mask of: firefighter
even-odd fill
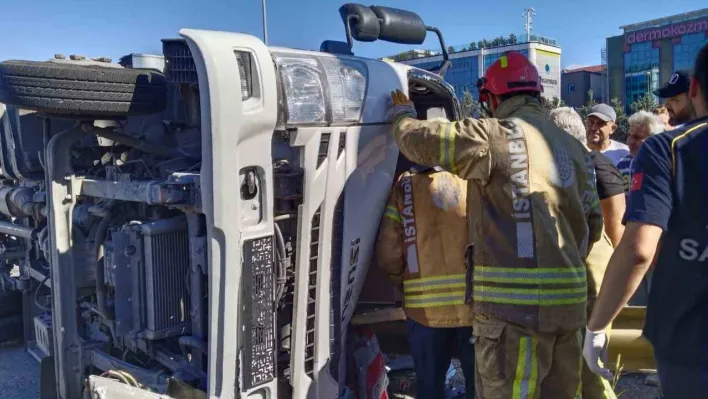
[[[570,399],[579,394],[581,366],[581,332],[586,320],[587,283],[585,261],[590,245],[601,238],[602,217],[594,181],[594,167],[582,145],[549,120],[540,103],[542,87],[537,69],[519,52],[508,52],[492,64],[478,83],[481,101],[494,117],[477,120],[470,118],[448,123],[417,120],[414,104],[400,91],[392,93],[393,104],[394,136],[402,153],[412,161],[424,165],[438,165],[468,181],[467,213],[470,238],[467,261],[472,277],[477,394],[479,398],[539,398]]]
[[[465,270],[464,253],[467,242],[466,197],[466,184],[462,179],[439,168],[414,167],[411,171],[404,172],[393,186],[380,228],[376,251],[377,265],[386,272],[390,279],[403,292],[409,342],[417,378],[417,397],[423,399],[445,398],[445,382],[455,345],[459,348],[461,364],[466,380],[467,399],[474,399],[474,348],[471,343],[473,314],[470,306],[465,304]]]

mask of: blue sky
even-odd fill
[[[133,52],[161,53],[161,38],[177,37],[177,32],[181,27],[236,31],[261,36],[261,0],[27,0],[2,2],[3,21],[0,25],[0,60],[13,59],[44,60],[56,53],[85,55],[90,57],[109,56],[115,61],[121,56]],[[537,13],[533,24],[535,33],[555,38],[563,49],[562,66],[600,64],[600,53],[605,37],[622,33],[618,26],[699,9],[706,6],[705,0],[683,0],[672,3],[658,0],[595,0],[591,1],[557,0],[508,0],[486,1],[460,0],[382,0],[374,4],[408,9],[422,16],[426,24],[440,27],[448,44],[461,44],[523,31],[524,21],[522,14],[524,7],[533,6]],[[268,0],[269,44],[288,47],[318,49],[321,41],[327,39],[344,40],[344,30],[337,10],[345,0]],[[413,47],[381,42],[371,43],[355,43],[354,51],[358,56],[376,57],[390,55]],[[430,35],[423,48],[435,48],[434,35]]]

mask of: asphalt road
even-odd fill
[[[5,347],[0,347],[0,392],[3,399],[36,399],[39,394],[39,363],[26,353],[22,346],[7,346]]]

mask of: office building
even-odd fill
[[[674,70],[692,68],[697,54],[701,47],[708,42],[708,8],[700,10],[620,27],[625,32],[621,35],[607,38],[606,43],[609,93],[611,98],[619,98],[628,109],[631,103],[661,86],[669,80]]]
[[[531,60],[538,68],[544,88],[544,98],[561,98],[560,88],[561,68],[561,50],[552,39],[532,35],[531,40],[518,43],[480,49],[459,51],[449,54],[452,65],[447,71],[444,79],[453,86],[459,100],[465,91],[470,91],[476,100],[478,96],[476,85],[477,80],[482,77],[486,69],[495,61],[506,52],[512,50],[519,51]],[[398,61],[424,69],[429,69],[439,65],[442,60],[442,55],[433,55]],[[521,35],[521,40],[525,39],[525,35]],[[459,49],[463,46],[454,46]],[[418,49],[417,54],[421,54]]]
[[[604,101],[605,96],[606,78],[606,67],[603,65],[597,65],[571,69],[563,69],[561,76],[561,98],[567,106],[580,107],[587,103],[589,99],[589,91],[593,91],[593,99],[598,102]]]

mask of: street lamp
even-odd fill
[[[651,90],[652,76],[652,72],[650,69],[649,71],[645,71],[645,75],[647,76],[647,97],[651,95]]]
[[[263,21],[262,19],[263,30],[264,42],[267,46],[268,42],[267,29],[266,6],[266,0],[262,0],[262,15]]]

